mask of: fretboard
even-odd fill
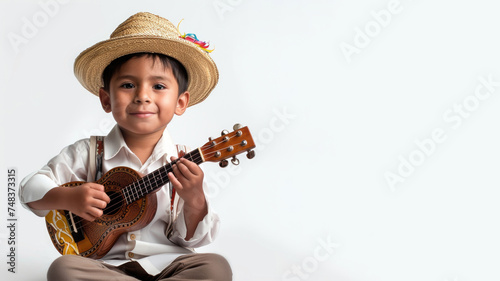
[[[177,159],[160,168],[148,174],[139,180],[129,185],[122,189],[123,194],[127,202],[125,203],[129,204],[139,199],[156,190],[169,182],[168,175],[169,172],[172,172],[172,167],[177,161]],[[187,159],[199,165],[203,162],[203,159],[198,148],[181,157]]]

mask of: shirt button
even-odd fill
[[[136,238],[135,234],[131,234],[130,237],[131,240],[135,240]]]
[[[134,257],[134,253],[130,252],[128,254],[129,258],[133,258]]]

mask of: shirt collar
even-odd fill
[[[114,158],[119,152],[123,150],[128,153],[133,154],[133,153],[128,147],[124,139],[120,129],[118,125],[115,125],[108,135],[104,138],[104,159],[107,160]],[[166,129],[165,129],[162,136],[156,145],[150,157],[152,162],[162,159],[164,163],[169,161],[170,156],[177,156],[177,152],[174,144],[170,135]]]

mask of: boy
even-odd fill
[[[99,96],[103,111],[112,114],[117,124],[105,138],[101,170],[103,174],[116,166],[127,166],[143,174],[149,173],[175,159],[177,155],[176,148],[165,129],[175,115],[182,115],[188,107],[204,100],[217,83],[219,72],[203,45],[197,45],[197,40],[186,40],[168,20],[148,13],[138,13],[125,21],[112,33],[110,39],[100,42],[81,53],[75,61],[75,74],[82,85],[92,93]],[[174,166],[168,177],[180,200],[172,213],[170,204],[171,196],[168,186],[163,186],[157,193],[157,210],[151,222],[142,229],[122,234],[107,254],[100,261],[75,255],[63,255],[54,261],[47,272],[48,280],[232,280],[232,274],[228,263],[223,257],[213,254],[196,254],[190,249],[208,244],[213,240],[219,225],[218,216],[212,212],[203,192],[203,172],[195,163],[181,158]],[[95,178],[89,168],[91,149],[88,138],[65,148],[42,169],[24,179],[20,187],[20,198],[24,206],[39,216],[44,216],[51,210],[59,209],[68,211],[88,221],[92,221],[101,216],[110,199],[104,191],[104,187],[94,182]],[[69,188],[60,185],[73,181],[86,181],[87,183]]]

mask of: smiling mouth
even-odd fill
[[[155,114],[152,112],[133,112],[135,113],[131,113],[131,115],[139,118],[146,118]]]

